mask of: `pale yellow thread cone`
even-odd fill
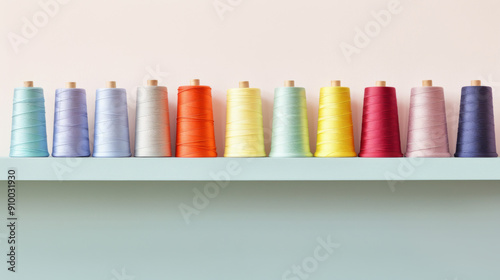
[[[354,145],[353,128],[351,106],[350,91],[348,87],[333,86],[335,87],[323,87],[320,91],[320,98],[318,124],[316,157],[356,157],[356,154]]]
[[[265,157],[263,122],[261,96],[260,89],[254,88],[234,88],[227,91],[227,109],[226,132],[225,152],[223,157]]]

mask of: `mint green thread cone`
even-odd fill
[[[271,148],[270,157],[313,157],[310,150],[307,111],[307,107],[305,89],[300,87],[281,87],[275,89],[273,117],[272,143]]]

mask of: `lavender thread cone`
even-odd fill
[[[73,88],[56,89],[55,102],[54,127],[52,157],[86,157],[90,156],[88,124],[86,94],[85,89]]]

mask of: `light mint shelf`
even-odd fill
[[[219,180],[244,181],[375,181],[398,180],[402,181],[439,180],[500,180],[500,158],[427,158],[423,159],[391,158],[374,159],[370,158],[246,158],[0,158],[0,166],[4,171],[3,180],[7,179],[7,169],[16,168],[18,176],[16,180],[25,181],[215,181]]]

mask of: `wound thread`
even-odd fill
[[[492,89],[486,86],[467,86],[462,88],[460,110],[458,133],[457,146],[455,156],[458,157],[497,157],[495,136],[494,115]]]
[[[354,142],[350,92],[348,87],[335,86],[331,87],[324,87],[320,89],[320,95],[317,138],[317,146],[315,156],[318,157],[356,157]]]
[[[270,157],[311,157],[312,153],[310,152],[306,97],[304,88],[300,87],[280,87],[275,89],[273,120],[272,143]]]
[[[394,87],[378,86],[376,87],[367,87],[365,90],[363,110],[362,132],[361,137],[360,157],[402,157],[400,139],[396,92]]]
[[[45,109],[43,89],[39,87],[19,87],[14,90],[13,108],[11,138],[10,157],[49,157],[47,143],[46,125],[45,114]]]
[[[55,97],[55,105],[53,143],[52,157],[86,157],[90,156],[89,134],[86,97],[86,93],[84,89],[76,88],[61,88],[56,90]]]
[[[163,86],[148,86],[144,87],[140,86],[137,90],[136,119],[136,130],[135,153],[135,157],[171,157],[171,144],[169,119],[168,96],[167,88]]]
[[[224,157],[266,157],[264,145],[263,118],[262,113],[262,105],[260,89],[254,88],[234,88],[228,90],[227,95],[226,137],[225,150]]]
[[[450,157],[447,128],[447,124],[445,104],[444,92],[442,87],[424,86],[426,87],[415,87],[411,89],[410,106],[408,127],[407,148],[406,157]]]
[[[176,151],[176,157],[217,157],[215,139],[212,101],[211,88],[208,86],[192,85],[194,86],[182,86],[178,88],[177,132]]]
[[[93,157],[130,157],[131,153],[129,136],[128,115],[126,93],[125,89],[119,88],[102,88],[96,91],[95,119],[94,148]]]

